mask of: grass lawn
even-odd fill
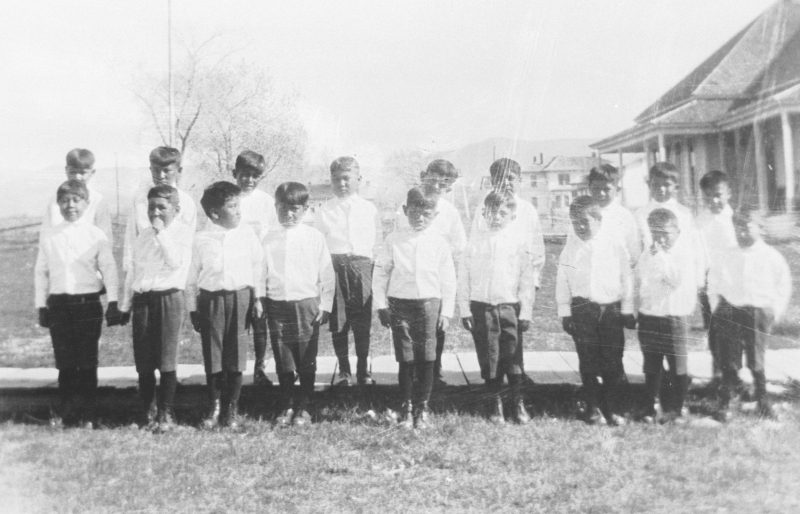
[[[48,367],[54,365],[48,330],[38,328],[33,299],[33,271],[37,248],[37,229],[0,233],[0,367]],[[557,260],[563,246],[559,244],[548,244],[546,265],[542,273],[542,284],[537,296],[532,328],[525,340],[525,349],[529,351],[573,351],[574,347],[571,338],[562,332],[554,297]],[[788,245],[777,245],[790,264],[794,283],[793,296],[788,315],[775,329],[769,348],[797,348],[800,344],[800,254]],[[103,328],[100,350],[100,366],[133,365],[131,326]],[[184,327],[183,336],[179,349],[178,362],[188,364],[199,364],[203,362],[198,335],[193,332],[187,322]],[[389,332],[378,324],[376,317],[373,323],[372,351],[373,355],[387,355],[393,352]],[[449,331],[448,341],[459,351],[474,351],[471,336],[460,327],[460,323],[453,322]],[[328,331],[323,329],[320,344],[320,355],[334,355]],[[705,350],[702,330],[693,330],[690,349]],[[628,331],[628,348],[639,348],[635,333]],[[119,244],[114,253],[121,264],[121,237],[115,237]],[[694,325],[701,325],[699,316],[695,316]],[[116,234],[122,234],[122,227],[115,226]]]

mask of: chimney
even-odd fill
[[[543,165],[543,153],[540,153],[539,156],[539,164]]]

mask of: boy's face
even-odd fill
[[[672,248],[680,235],[680,230],[676,222],[670,221],[665,224],[653,226],[650,227],[652,236],[654,242],[661,246],[664,250],[668,250]]]
[[[677,184],[674,179],[661,177],[656,177],[649,180],[648,186],[650,191],[651,198],[660,203],[666,202],[672,198],[677,188]]]
[[[600,227],[601,221],[595,218],[584,211],[576,216],[571,216],[571,221],[576,234],[582,241],[589,241],[596,234]]]
[[[95,172],[94,168],[88,168],[72,166],[66,166],[65,169],[68,180],[77,180],[86,183],[92,178]]]
[[[83,214],[88,206],[88,202],[85,198],[73,193],[67,193],[62,195],[57,201],[61,214],[66,221],[71,222],[77,221]]]
[[[165,198],[156,197],[148,199],[148,217],[151,224],[153,224],[157,219],[163,222],[164,227],[168,227],[179,211],[179,207],[172,204],[172,202]]]
[[[242,169],[234,169],[233,174],[239,187],[244,195],[249,195],[255,190],[263,178],[263,174],[248,168]]]
[[[757,241],[761,239],[761,228],[755,221],[739,218],[734,220],[734,226],[736,238],[738,243],[741,248],[749,248]]]
[[[521,176],[518,172],[508,172],[493,176],[492,179],[492,184],[495,189],[501,191],[509,191],[512,193],[516,192],[517,188],[521,183]]]
[[[169,185],[175,187],[177,186],[178,179],[180,176],[182,169],[178,164],[173,162],[168,165],[151,164],[150,169],[152,178],[154,185]]]
[[[714,214],[719,214],[729,203],[731,195],[730,188],[727,183],[720,183],[710,189],[703,191],[704,204],[709,211]]]
[[[437,197],[443,193],[450,190],[455,179],[436,173],[427,173],[425,170],[420,176],[423,188],[427,196],[432,196]]]
[[[284,228],[292,228],[300,224],[308,206],[304,204],[289,204],[282,202],[276,202],[276,210],[279,221]]]
[[[500,204],[502,205],[486,206],[484,216],[490,230],[495,231],[499,231],[507,227],[509,223],[515,219],[515,212],[505,204]]]
[[[429,208],[416,205],[402,207],[408,220],[410,227],[415,231],[422,231],[428,228],[437,214],[436,208]]]
[[[211,218],[212,222],[227,229],[237,228],[241,220],[240,203],[240,198],[236,196],[227,200],[221,208],[211,210]]]
[[[359,184],[361,179],[359,171],[354,169],[339,169],[332,173],[331,174],[331,183],[334,194],[340,198],[346,198],[358,192]]]
[[[601,208],[605,208],[616,198],[618,191],[618,187],[615,181],[593,179],[589,184],[589,187],[591,195],[598,203]]]

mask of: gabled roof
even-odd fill
[[[549,172],[583,170],[588,171],[593,167],[598,165],[598,158],[589,156],[571,157],[573,156],[555,156],[541,171]],[[606,163],[608,161],[603,160],[602,163]]]

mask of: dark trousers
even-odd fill
[[[282,301],[266,298],[268,325],[276,367],[277,375],[296,372],[300,374],[316,372],[316,361],[318,350],[319,324],[314,324],[314,320],[319,312],[318,298],[310,298],[298,301]]]
[[[704,327],[708,332],[708,342],[709,350],[712,356],[712,371],[714,376],[718,376],[721,372],[719,353],[719,345],[716,325],[711,322],[712,314],[709,299],[705,288],[699,291],[698,296],[698,300],[703,320]]]
[[[177,353],[181,330],[185,316],[185,296],[183,291],[175,289],[163,291],[151,291],[134,294],[132,320],[134,358],[137,372],[141,374],[159,370],[163,372],[176,371]]]
[[[494,305],[474,301],[469,303],[474,325],[472,334],[481,371],[481,375],[484,380],[490,380],[507,375],[520,375],[522,371],[522,345],[518,338],[518,324],[520,307],[519,303]]]
[[[58,383],[59,401],[59,414],[65,424],[69,426],[84,421],[94,422],[97,385],[98,385],[97,372],[97,367],[90,367],[86,368],[67,368],[59,369]]]
[[[267,346],[267,333],[268,333],[266,316],[259,319],[253,320],[252,324],[255,360],[254,369],[263,369],[265,361]],[[266,313],[266,304],[264,299],[261,299],[262,305]]]
[[[391,324],[391,329],[397,362],[425,361],[432,362],[436,360],[437,340],[436,327],[437,327],[441,301],[437,298],[421,299],[402,299],[389,297],[388,302]]]
[[[244,335],[248,329],[254,295],[252,288],[243,288],[237,291],[216,291],[212,292],[201,289],[198,299],[198,312],[201,328],[201,341],[206,375],[224,372],[240,373],[246,369],[247,348]]]
[[[81,369],[98,368],[98,342],[100,337],[103,319],[103,311],[99,293],[78,295],[58,294],[50,295],[47,300],[47,306],[50,325],[50,331],[56,365],[56,369]]]
[[[352,330],[356,355],[358,359],[358,376],[364,376],[367,372],[367,359],[369,354],[372,317],[372,296],[371,292],[373,261],[366,257],[338,254],[332,254],[332,261],[336,277],[336,288],[331,317],[330,327],[334,349],[337,356],[341,373],[351,373],[348,355],[348,332]]]
[[[688,341],[689,321],[687,316],[652,316],[640,312],[638,320],[638,333],[643,355],[643,371],[645,375],[645,392],[644,407],[648,414],[652,414],[655,399],[660,396],[662,407],[667,411],[681,412],[688,386],[688,351],[687,347]],[[669,368],[669,380],[666,384],[661,380],[664,360],[666,360]]]

